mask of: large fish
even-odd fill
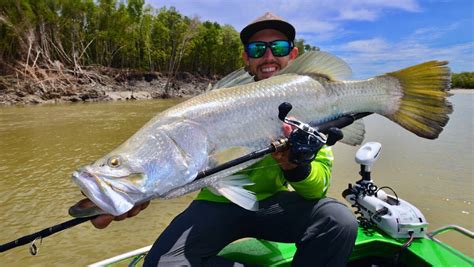
[[[97,161],[74,172],[72,176],[81,189],[99,208],[93,209],[70,208],[70,214],[77,217],[103,213],[118,215],[125,213],[135,205],[154,198],[171,198],[206,187],[225,196],[237,204],[248,209],[256,209],[256,197],[242,187],[250,183],[243,175],[230,175],[256,162],[251,161],[206,178],[194,181],[198,172],[245,154],[268,146],[270,142],[282,136],[282,124],[278,117],[278,106],[283,102],[289,102],[294,106],[290,115],[307,122],[320,123],[351,113],[372,112],[382,115],[421,137],[436,139],[448,121],[448,114],[452,112],[452,105],[447,101],[450,75],[446,62],[432,61],[365,80],[343,81],[352,73],[344,61],[325,52],[309,52],[298,58],[288,67],[275,76],[258,82],[240,78],[236,86],[209,91],[172,107],[157,115],[123,144]],[[362,141],[364,132],[355,130],[346,132],[346,143],[356,144]],[[236,85],[235,80],[231,79],[220,86]]]

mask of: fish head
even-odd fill
[[[105,156],[90,164],[79,169],[72,174],[73,181],[78,184],[84,194],[98,206],[102,212],[116,216],[123,214],[136,205],[151,199],[163,197],[172,190],[190,183],[207,163],[207,141],[201,130],[197,129],[192,124],[181,122],[176,125],[171,125],[157,129],[153,132],[138,132],[118,148]],[[91,216],[97,214],[97,209],[86,211],[78,209],[70,211],[71,215],[75,217]]]
[[[100,209],[86,211],[82,210],[70,210],[70,214],[75,217],[91,216],[96,214],[90,213],[108,213],[116,216],[125,213],[142,200],[145,189],[144,185],[147,179],[147,171],[137,162],[130,159],[125,155],[115,154],[116,155],[107,156],[96,161],[73,172],[72,177],[73,181],[80,186],[82,192],[97,205]]]

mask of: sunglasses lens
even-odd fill
[[[254,42],[247,44],[246,50],[249,57],[252,58],[258,58],[262,57],[265,53],[267,48],[267,46],[271,49],[273,56],[277,57],[281,57],[286,56],[291,52],[292,46],[290,42],[289,41],[281,40],[276,40],[278,41],[268,42],[270,43],[262,42]]]
[[[247,46],[247,52],[249,57],[254,58],[258,58],[262,57],[265,53],[266,49],[266,44],[263,42],[252,42],[254,43],[249,43]]]
[[[274,56],[279,57],[287,56],[290,52],[291,48],[291,44],[287,41],[281,40],[277,41],[272,42],[271,47],[272,52]]]

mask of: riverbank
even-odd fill
[[[17,105],[80,102],[116,101],[125,100],[158,99],[176,97],[188,97],[197,95],[205,92],[209,84],[216,81],[218,77],[207,77],[199,75],[195,75],[185,72],[178,73],[173,81],[169,83],[168,90],[165,89],[168,82],[168,76],[157,72],[143,72],[122,70],[107,68],[96,68],[82,71],[80,75],[55,71],[31,78],[24,78],[17,76],[0,76],[0,105]]]

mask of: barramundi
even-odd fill
[[[207,187],[243,207],[252,210],[257,208],[255,196],[243,187],[251,182],[243,175],[233,175],[238,171],[258,161],[253,160],[196,181],[197,173],[253,151],[267,147],[271,142],[283,136],[282,123],[278,118],[278,106],[285,101],[293,105],[290,115],[302,121],[316,124],[326,122],[348,114],[370,112],[382,115],[422,138],[436,139],[446,124],[453,109],[449,100],[450,72],[446,61],[431,61],[365,80],[347,80],[351,74],[351,69],[343,60],[326,52],[307,52],[275,76],[258,82],[234,74],[219,85],[220,89],[215,89],[174,106],[158,114],[121,145],[100,159],[75,171],[72,177],[87,197],[99,207],[91,209],[70,208],[70,214],[77,217],[103,213],[118,215],[125,213],[135,205],[156,198],[172,198]],[[343,141],[353,145],[361,143],[365,129],[360,128],[347,132]]]

